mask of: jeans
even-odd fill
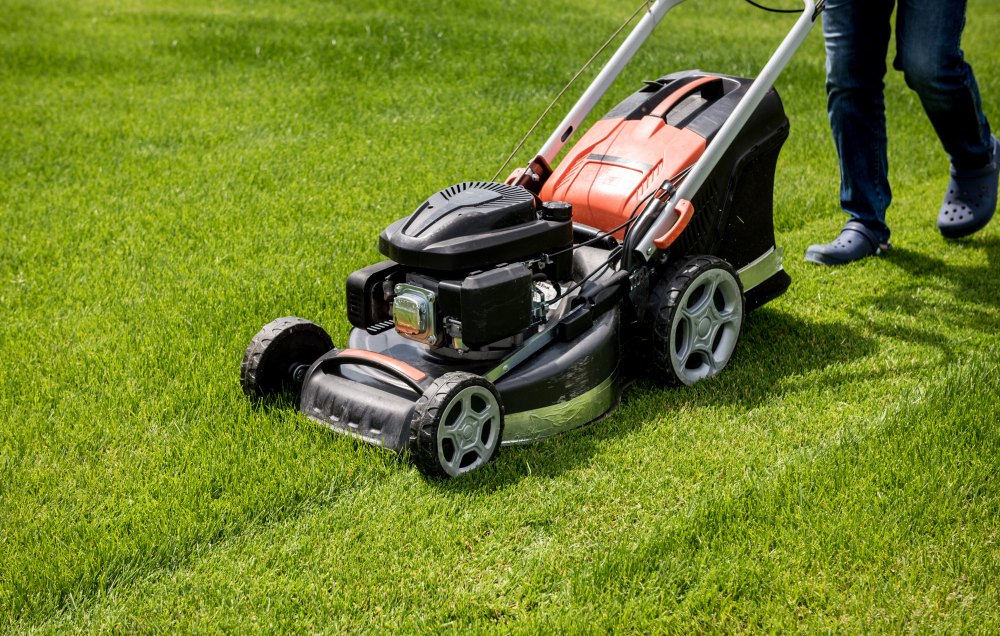
[[[844,211],[873,230],[886,243],[891,233],[884,219],[892,199],[888,181],[887,140],[883,88],[894,0],[829,0],[822,15],[826,52],[828,113],[841,168],[841,206]],[[916,92],[955,169],[976,169],[991,162],[993,149],[989,125],[983,112],[978,86],[971,68],[965,60],[959,43],[965,23],[966,0],[899,0],[896,18],[896,53],[892,67],[903,72],[907,85]]]

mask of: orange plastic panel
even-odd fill
[[[674,210],[678,215],[678,219],[672,228],[659,238],[654,239],[653,243],[660,249],[665,249],[672,244],[687,226],[694,213],[693,205],[688,200],[680,199],[676,204]]]
[[[546,182],[539,195],[542,201],[565,201],[573,203],[573,220],[607,232],[625,222],[640,199],[662,183],[663,179],[674,175],[695,162],[705,150],[706,140],[688,129],[679,129],[665,124],[661,118],[648,116],[638,120],[611,119],[598,121],[569,152]],[[619,230],[614,236],[622,238],[625,230]]]
[[[367,359],[378,362],[392,368],[415,381],[418,382],[424,378],[426,374],[415,368],[405,363],[379,353],[364,350],[350,349],[346,349],[337,354],[339,356],[349,356]]]

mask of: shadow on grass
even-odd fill
[[[798,389],[785,381],[789,376],[802,375],[829,367],[845,366],[872,353],[878,344],[847,323],[810,323],[791,315],[769,308],[763,308],[749,315],[738,353],[725,374],[692,387],[664,387],[647,378],[641,378],[624,392],[619,410],[604,420],[539,443],[503,448],[498,460],[486,468],[472,472],[460,479],[433,482],[443,491],[457,494],[488,491],[506,486],[529,476],[555,477],[567,471],[585,467],[609,440],[632,434],[657,420],[662,413],[714,406],[732,406],[741,410],[749,410]],[[833,384],[856,381],[856,373],[846,371],[825,376],[825,382]]]
[[[874,300],[891,307],[893,301],[899,300],[902,308],[919,309],[921,304],[907,301],[906,293],[919,287],[937,287],[952,294],[962,301],[992,308],[1000,307],[1000,237],[981,237],[952,242],[963,250],[979,250],[986,256],[983,263],[975,265],[952,265],[945,260],[903,248],[894,249],[885,257],[889,262],[907,272],[916,281],[895,294],[884,295]],[[954,313],[964,314],[964,307],[950,306]],[[996,321],[982,327],[995,329]],[[977,329],[981,325],[971,325]]]
[[[908,282],[885,293],[866,296],[860,300],[860,305],[873,307],[883,313],[895,313],[911,319],[915,326],[909,327],[893,322],[870,323],[870,328],[876,335],[894,338],[939,349],[945,363],[953,362],[957,357],[950,344],[951,339],[941,332],[949,328],[971,330],[987,334],[1000,333],[1000,316],[996,310],[1000,305],[1000,238],[974,238],[954,242],[963,249],[980,251],[986,256],[980,265],[952,265],[945,260],[902,248],[895,249],[887,255],[888,262],[904,271]],[[935,302],[927,291],[955,299],[957,302]],[[917,325],[929,325],[929,329],[922,329]]]
[[[586,466],[609,440],[636,432],[655,420],[659,412],[727,405],[746,411],[807,387],[834,388],[859,381],[858,369],[850,363],[873,356],[881,338],[889,338],[940,350],[946,365],[958,357],[952,347],[952,339],[941,332],[941,324],[988,333],[1000,332],[1000,319],[993,309],[1000,306],[1000,239],[989,237],[961,241],[960,246],[985,252],[983,264],[953,266],[945,260],[901,248],[890,253],[889,262],[905,271],[904,283],[888,292],[861,297],[856,305],[875,308],[882,315],[911,316],[915,325],[906,327],[897,320],[873,320],[851,309],[849,313],[858,320],[824,323],[810,322],[767,306],[749,315],[737,354],[726,373],[695,387],[665,388],[643,378],[626,391],[619,411],[600,422],[542,443],[503,449],[501,458],[489,467],[456,480],[436,482],[441,491],[464,493],[497,489],[531,475],[555,477],[564,472]],[[863,378],[867,381],[898,374],[898,369],[866,369]],[[955,302],[934,303],[921,296],[920,291],[929,289],[941,292]]]

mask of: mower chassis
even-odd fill
[[[500,394],[504,417],[503,445],[526,443],[576,429],[601,417],[616,405],[619,397],[621,352],[618,307],[612,308],[594,321],[593,327],[569,342],[559,339],[554,328],[574,298],[573,293],[550,310],[548,326],[503,359],[482,361],[445,359],[422,344],[406,339],[392,329],[375,335],[353,328],[349,337],[348,350],[374,355],[371,367],[345,362],[342,350],[331,350],[313,363],[303,377],[299,407],[306,416],[340,432],[396,452],[407,450],[414,410],[423,390],[444,373],[459,371],[474,373],[492,381]],[[586,272],[605,257],[602,249],[581,248],[576,255],[578,272]],[[421,379],[417,383],[409,382],[385,362]],[[532,342],[541,344],[533,353]]]

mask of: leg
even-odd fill
[[[991,162],[993,147],[989,125],[983,112],[978,86],[970,65],[965,61],[960,42],[965,23],[966,0],[901,0],[897,16],[897,53],[893,63],[895,69],[903,71],[907,85],[917,93],[930,120],[956,168],[962,171],[981,168]]]
[[[891,201],[891,190],[888,182],[887,141],[883,94],[886,56],[890,34],[890,20],[893,0],[842,0],[828,3],[822,17],[827,56],[827,74],[828,112],[841,170],[841,206],[850,216],[871,229],[882,243],[887,243],[890,233],[885,221],[885,213]]]
[[[965,21],[966,0],[901,0],[897,16],[897,53],[893,67],[903,71],[908,86],[916,91],[929,118],[951,159],[951,179],[938,216],[938,229],[946,238],[960,238],[976,232],[990,222],[997,204],[999,142],[991,136],[989,124],[983,112],[977,83],[959,45]]]
[[[887,247],[890,231],[885,222],[885,213],[891,201],[891,193],[888,181],[887,140],[883,93],[893,0],[833,0],[828,2],[822,17],[827,56],[827,77],[828,111],[832,132],[840,163],[841,179],[840,197],[842,209],[851,217],[838,238],[829,244],[809,246],[805,256],[806,261],[827,265],[844,264],[881,251]]]

